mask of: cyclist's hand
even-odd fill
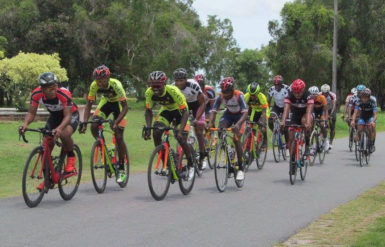
[[[194,128],[197,124],[197,120],[195,119],[191,121],[191,126],[194,126]]]
[[[304,126],[306,129],[310,129],[311,125],[307,120],[304,125]]]
[[[376,124],[375,125],[375,121],[371,121],[370,125],[374,128]]]
[[[80,134],[84,134],[86,132],[87,126],[84,122],[81,122],[79,128],[79,132]]]
[[[53,130],[52,133],[56,139],[61,137],[62,133],[62,129],[61,128],[57,128]]]
[[[281,122],[280,123],[280,131],[283,131],[285,127],[285,122],[283,121]]]
[[[19,135],[24,135],[25,131],[27,127],[26,125],[21,125],[23,126],[19,126],[18,132],[19,130]]]
[[[177,132],[177,139],[179,140],[183,140],[184,136],[183,132],[184,134],[184,131],[181,127]]]
[[[237,124],[235,124],[232,128],[235,133],[238,133],[240,129],[240,126]]]
[[[353,121],[351,121],[350,125],[353,129],[355,126],[355,122]]]
[[[143,133],[143,136],[144,140],[148,140],[151,139],[151,130],[149,129],[145,129]]]
[[[114,131],[116,131],[118,127],[118,125],[115,120],[111,126],[111,129]]]

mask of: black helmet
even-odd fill
[[[58,82],[57,76],[54,73],[50,72],[43,72],[38,78],[38,82],[40,86],[49,86],[57,84]]]
[[[187,79],[187,73],[186,69],[182,68],[180,68],[176,69],[173,73],[174,80],[175,79]]]

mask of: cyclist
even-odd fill
[[[248,106],[248,114],[250,121],[254,122],[258,122],[260,128],[264,136],[264,140],[262,144],[262,148],[266,148],[267,144],[267,139],[266,122],[270,115],[270,111],[266,96],[261,92],[260,86],[257,82],[253,82],[248,85],[246,94],[245,95],[245,101]]]
[[[126,115],[128,111],[128,107],[126,99],[126,93],[120,81],[111,77],[109,67],[102,65],[94,69],[93,74],[94,81],[91,83],[88,95],[88,100],[84,112],[84,121],[88,121],[93,102],[96,100],[96,94],[102,94],[100,101],[93,115],[93,119],[107,119],[110,114],[112,113],[114,117],[114,121],[112,125],[112,129],[115,135],[119,159],[118,164],[119,173],[116,179],[118,183],[125,181],[124,162],[126,147],[124,140],[124,129],[126,125]],[[98,138],[98,124],[94,122],[91,126],[91,132],[95,139]],[[85,133],[87,128],[86,124],[81,123],[80,133]]]
[[[205,97],[205,104],[206,102],[205,113],[208,117],[214,104],[215,100],[215,93],[214,89],[210,86],[205,85],[205,77],[201,74],[199,74],[194,77],[195,81],[198,82]]]
[[[281,117],[282,114],[284,110],[284,106],[285,106],[284,100],[289,94],[289,86],[285,84],[283,84],[283,77],[280,75],[276,75],[274,78],[274,86],[271,87],[268,91],[268,104],[271,105],[271,101],[273,97],[274,99],[274,105],[271,110],[271,112],[276,114],[276,116]],[[274,120],[273,118],[274,114],[271,114],[268,122],[270,130],[273,131],[274,125]],[[288,132],[286,127],[283,131],[284,131],[285,141],[286,144],[288,140]],[[289,156],[288,148],[290,147],[286,146],[286,155]]]
[[[183,94],[185,96],[188,106],[189,112],[190,110],[194,119],[191,124],[194,128],[196,136],[198,140],[199,148],[199,161],[198,168],[201,170],[206,168],[203,165],[203,160],[206,155],[205,150],[203,133],[205,128],[205,97],[203,93],[199,84],[193,79],[187,79],[187,71],[183,68],[179,68],[174,71],[173,75],[175,82],[175,84]]]
[[[314,107],[313,111],[315,119],[326,120],[327,122],[328,116],[327,101],[325,97],[321,94],[320,95],[319,88],[316,86],[312,86],[308,90],[312,97],[314,101]],[[329,149],[329,142],[327,134],[327,126],[325,122],[321,122],[321,126],[320,124],[322,134],[325,139],[325,148],[324,146],[325,151]],[[312,149],[311,152],[312,152],[316,151]]]
[[[234,87],[235,82],[233,77],[227,77],[222,80],[220,85],[221,89],[221,93],[216,99],[213,107],[211,111],[209,125],[211,128],[215,122],[216,114],[220,107],[222,103],[225,105],[225,111],[219,122],[219,128],[227,128],[232,126],[234,135],[233,141],[235,145],[236,150],[238,159],[238,171],[236,175],[236,180],[243,180],[244,176],[243,153],[240,141],[241,134],[243,133],[245,120],[246,120],[248,112],[243,93],[239,90],[235,90]]]
[[[314,105],[314,101],[310,95],[308,91],[305,90],[306,86],[305,82],[300,79],[295,79],[291,85],[291,88],[289,94],[285,99],[285,105],[284,112],[282,118],[281,125],[281,129],[285,128],[287,118],[289,114],[289,111],[291,111],[292,115],[290,120],[291,124],[302,125],[305,127],[305,155],[309,155],[309,147],[310,137],[313,125],[313,119],[312,114]],[[294,136],[294,132],[289,131],[288,145],[290,149]],[[291,166],[295,165],[292,159],[290,162]],[[290,150],[291,154],[295,150]],[[290,169],[290,171],[294,172],[294,169]]]
[[[148,82],[151,86],[145,91],[146,103],[145,119],[147,127],[151,127],[152,123],[153,115],[152,109],[155,103],[162,105],[155,119],[154,126],[157,127],[164,127],[169,126],[172,122],[178,129],[176,138],[186,154],[189,168],[188,174],[188,178],[192,179],[195,173],[191,152],[187,144],[187,136],[189,127],[188,123],[188,106],[184,96],[176,86],[169,85],[165,85],[167,78],[166,74],[161,71],[154,71],[149,74]],[[153,137],[155,146],[161,145],[163,130],[154,130]],[[146,130],[143,136],[145,140],[149,140],[151,135],[151,130]]]
[[[349,106],[350,100],[351,100],[353,96],[357,94],[357,90],[355,86],[354,88],[351,89],[350,94],[348,94],[345,100],[344,112],[343,113],[341,117],[344,121],[345,117],[346,112],[348,116],[351,116],[354,112],[354,107],[350,107]],[[347,124],[350,125],[349,119],[346,119]],[[348,112],[348,111],[350,111],[350,115]],[[350,108],[350,110],[348,109]]]
[[[324,95],[327,101],[328,105],[329,120],[330,134],[330,138],[329,149],[332,149],[332,145],[334,138],[335,134],[336,114],[336,104],[337,100],[336,95],[332,92],[330,91],[330,87],[328,84],[323,84],[321,87],[321,91],[323,96]]]
[[[370,124],[369,129],[369,138],[370,142],[369,145],[369,149],[371,153],[375,151],[375,147],[376,129],[375,131],[377,116],[377,102],[375,97],[371,95],[371,90],[368,88],[366,88],[360,92],[360,100],[357,102],[351,123],[351,126],[354,127],[355,125],[355,121],[358,117],[357,126],[358,134],[355,139],[359,139],[365,124]]]
[[[51,72],[44,72],[38,78],[39,87],[33,90],[31,97],[29,110],[25,118],[23,125],[19,127],[20,135],[24,133],[27,127],[35,118],[39,103],[41,103],[46,107],[50,114],[45,126],[46,130],[53,130],[55,138],[60,138],[63,145],[63,149],[67,154],[67,163],[65,167],[65,172],[70,173],[75,169],[76,159],[73,149],[73,140],[71,136],[75,132],[79,122],[79,115],[77,107],[72,101],[72,95],[67,89],[58,87],[58,80],[56,75]],[[44,181],[37,186],[37,190],[43,190],[45,185]],[[55,143],[51,143],[50,147],[52,151]],[[52,181],[58,181],[59,177],[55,177]],[[60,176],[57,174],[53,174],[54,176]]]

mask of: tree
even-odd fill
[[[49,55],[45,54],[27,53],[20,52],[18,55],[10,59],[6,58],[0,61],[1,87],[10,97],[10,98],[15,100],[15,105],[19,111],[26,110],[26,102],[33,88],[37,87],[37,79],[40,74],[44,72],[54,72],[57,76],[60,83],[68,80],[67,73],[65,69],[60,66],[60,59],[57,53]]]

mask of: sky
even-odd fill
[[[221,20],[226,18],[231,19],[234,30],[233,35],[241,49],[258,49],[263,45],[267,45],[271,37],[268,31],[268,22],[271,20],[280,20],[280,11],[284,5],[285,2],[289,2],[289,0],[194,0],[193,7],[199,15],[202,22],[206,25],[208,15],[217,15]]]

